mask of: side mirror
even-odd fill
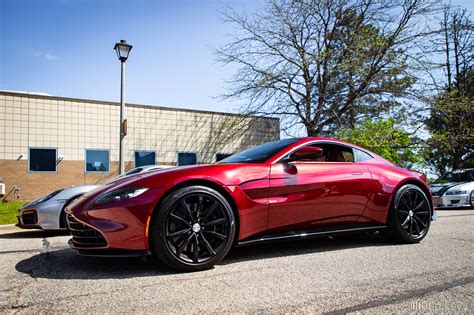
[[[323,149],[318,147],[311,146],[308,146],[301,148],[291,154],[285,161],[288,162],[304,160],[314,160],[319,158],[323,156]]]

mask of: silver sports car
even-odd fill
[[[470,207],[474,207],[474,169],[460,169],[447,173],[435,181],[435,182],[429,186],[433,196],[433,201],[436,208],[449,208]]]
[[[99,186],[100,185],[79,185],[57,190],[49,194],[26,204],[19,209],[18,220],[17,226],[27,229],[34,229],[53,230],[66,229],[67,227],[65,216],[63,210],[76,199]],[[129,175],[172,167],[173,166],[161,165],[148,165],[135,168],[109,181],[110,182]]]

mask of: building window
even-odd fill
[[[57,161],[57,149],[53,148],[29,148],[29,172],[56,172],[57,168],[56,159]]]
[[[98,150],[86,149],[86,158],[85,162],[86,166],[86,172],[109,172],[110,161],[109,158],[109,151],[107,150]]]
[[[217,153],[216,156],[216,162],[220,161],[230,156],[231,156],[231,154]]]
[[[148,165],[155,165],[156,163],[156,153],[152,151],[135,151],[135,167],[138,167]]]
[[[187,165],[193,165],[197,164],[197,157],[196,153],[185,153],[181,152],[179,153],[178,154],[178,166]]]

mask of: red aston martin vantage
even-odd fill
[[[66,211],[71,235],[70,246],[83,255],[130,256],[153,255],[173,268],[185,271],[209,269],[222,259],[232,246],[354,232],[379,231],[392,241],[407,243],[419,242],[427,235],[431,220],[435,217],[431,196],[424,174],[398,167],[371,152],[351,144],[326,138],[281,139],[255,147],[229,157],[215,164],[174,168],[129,176],[96,189],[71,204]]]

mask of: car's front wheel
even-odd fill
[[[408,184],[401,187],[396,193],[393,200],[392,205],[387,217],[388,228],[382,232],[389,240],[404,243],[416,243],[421,241],[427,234],[430,227],[432,210],[431,205],[424,191],[416,185]]]
[[[224,258],[232,245],[235,234],[235,218],[229,202],[218,192],[208,187],[202,186],[190,186],[176,190],[163,200],[159,208],[155,212],[150,223],[150,233],[151,249],[154,255],[169,266],[180,271],[197,271],[211,268]]]

